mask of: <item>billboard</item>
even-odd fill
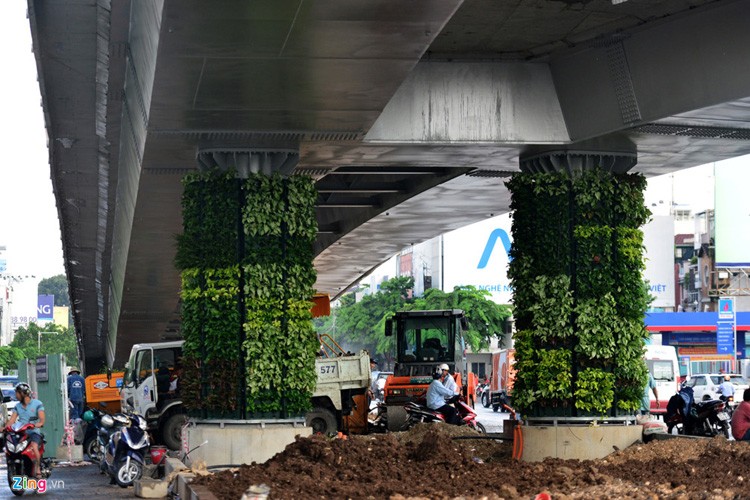
[[[510,213],[485,220],[445,234],[443,238],[444,272],[444,291],[451,291],[454,287],[471,285],[489,291],[494,302],[508,305],[512,300],[512,291],[507,274],[511,241],[511,220]]]
[[[510,304],[512,300],[512,288],[507,273],[511,243],[511,231],[512,219],[510,214],[503,214],[445,234],[443,238],[444,268],[444,291],[450,291],[456,286],[472,285],[480,289],[489,290],[493,301],[500,304]],[[648,224],[643,227],[646,264],[644,277],[649,283],[651,294],[656,297],[651,307],[664,308],[673,308],[675,303],[674,252],[674,225],[672,216],[657,216]]]
[[[12,331],[16,331],[20,327],[27,327],[29,323],[37,322],[38,298],[38,284],[40,280],[37,278],[30,277],[17,281],[13,282],[10,294],[11,304],[9,304],[8,309]]]
[[[53,322],[58,325],[62,326],[65,328],[69,328],[69,306],[55,306],[53,314],[54,318]]]
[[[38,295],[37,310],[37,321],[41,323],[42,322],[50,322],[54,320],[54,295]]]
[[[714,172],[715,184],[715,257],[717,267],[750,267],[750,233],[747,229],[750,225],[750,199],[747,195],[747,187],[750,183],[750,157],[746,156],[723,161],[716,164]]]
[[[644,256],[646,263],[644,274],[644,279],[648,281],[651,295],[655,297],[650,307],[659,308],[675,308],[674,246],[674,224],[672,216],[654,216],[651,221],[642,227],[644,235]]]

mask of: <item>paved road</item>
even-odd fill
[[[109,485],[109,477],[100,474],[97,466],[92,465],[68,467],[62,465],[53,468],[52,476],[48,479],[47,492],[40,498],[61,499],[115,499],[134,498],[134,488],[121,488],[116,485]],[[0,477],[4,478],[0,484],[0,499],[16,498],[11,492],[6,480],[7,470],[3,458],[0,467]],[[33,497],[33,493],[29,490],[26,494]]]
[[[478,415],[478,421],[482,423],[486,428],[487,432],[491,433],[502,432],[503,426],[503,422],[509,418],[509,413],[493,412],[492,408],[485,408],[480,404],[476,404],[475,409]]]

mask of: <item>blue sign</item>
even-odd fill
[[[719,320],[729,320],[734,321],[735,317],[734,303],[734,299],[730,297],[731,298],[719,298],[719,302],[718,313]]]
[[[38,295],[37,321],[54,321],[54,295]]]
[[[716,338],[717,344],[717,354],[726,354],[735,355],[735,336],[734,321],[718,321],[717,324]]]
[[[116,381],[116,386],[117,388],[121,388],[123,385],[123,379],[121,378],[117,378]]]
[[[4,273],[7,269],[7,261],[4,259],[0,259],[0,273]]]

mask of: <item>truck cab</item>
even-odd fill
[[[170,342],[135,344],[132,348],[126,367],[121,394],[121,405],[123,409],[133,411],[145,417],[150,428],[159,430],[160,437],[166,446],[174,450],[179,449],[181,444],[181,429],[186,419],[183,405],[179,395],[179,379],[181,372],[183,340]]]

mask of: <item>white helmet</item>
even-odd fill
[[[448,364],[444,363],[439,366],[439,367],[441,370],[445,370],[450,371]]]

